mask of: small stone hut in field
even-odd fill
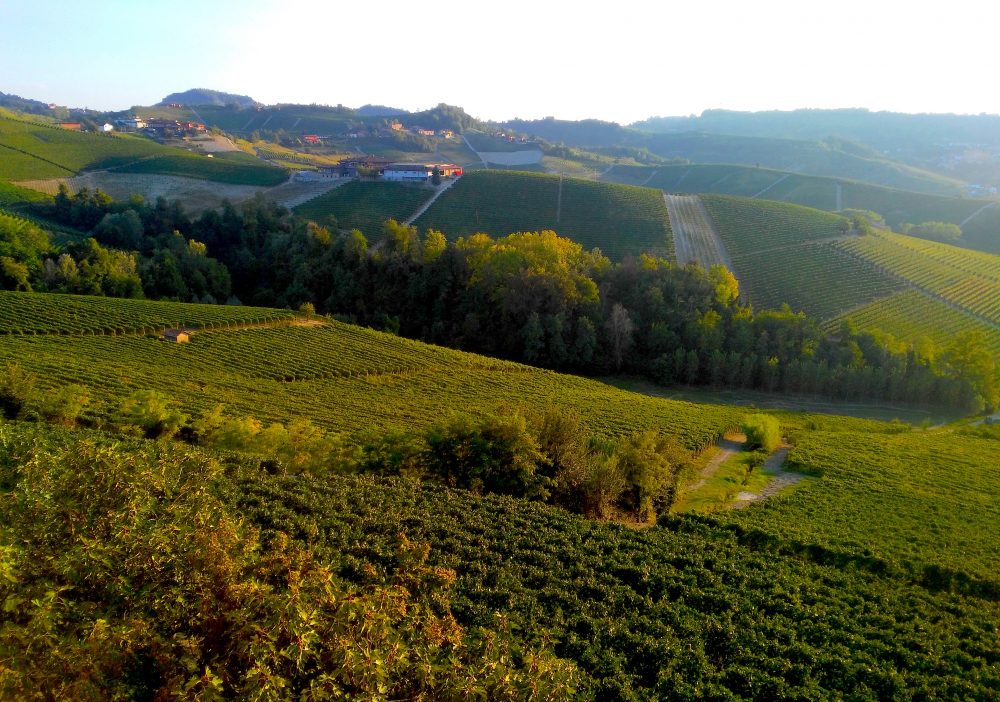
[[[165,329],[162,337],[167,341],[177,343],[188,343],[190,340],[190,333],[182,329]]]

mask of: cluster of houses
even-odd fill
[[[424,182],[433,179],[436,175],[441,178],[456,178],[461,176],[463,172],[462,167],[455,164],[445,163],[408,163],[394,162],[388,159],[372,156],[343,159],[336,165],[319,167],[318,176],[329,178],[357,178],[362,177],[382,179],[388,181]]]
[[[205,125],[194,121],[159,119],[155,118],[147,120],[137,116],[115,120],[115,125],[120,131],[135,132],[142,132],[155,137],[163,137],[169,134],[192,133],[203,133],[207,130]]]

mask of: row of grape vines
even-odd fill
[[[552,641],[556,654],[577,662],[586,677],[582,698],[615,701],[651,700],[988,699],[999,680],[995,667],[997,603],[933,592],[916,584],[855,546],[852,552],[838,553],[748,529],[721,526],[709,520],[671,519],[660,528],[641,530],[587,521],[542,505],[491,496],[482,497],[413,482],[350,477],[319,480],[269,477],[247,470],[224,495],[236,511],[271,535],[281,530],[307,542],[346,577],[364,572],[366,563],[390,559],[398,532],[431,545],[431,562],[458,572],[452,600],[456,616],[464,626],[489,626],[500,614],[524,639]],[[870,527],[881,516],[868,514]]]
[[[827,326],[832,332],[845,320],[851,320],[861,331],[885,331],[900,339],[915,342],[927,337],[941,347],[945,347],[958,336],[969,331],[978,330],[983,332],[988,346],[995,356],[1000,358],[1000,331],[918,290],[906,290],[847,313],[830,321]]]
[[[679,263],[699,262],[705,269],[717,264],[732,268],[729,257],[713,229],[711,219],[697,196],[666,195],[675,244],[675,257]]]
[[[648,252],[669,257],[673,255],[673,243],[667,210],[660,193],[653,189],[602,183],[535,173],[505,171],[477,171],[467,174],[437,200],[415,223],[422,229],[428,227],[440,230],[451,238],[479,232],[500,236],[521,231],[553,230],[580,243],[586,249],[599,248],[612,259]]]
[[[236,326],[293,320],[293,312],[280,309],[121,299],[88,296],[0,291],[0,334],[52,334],[75,335],[98,334],[114,335],[123,334],[156,334],[169,327],[181,327],[197,329],[227,328]]]
[[[783,250],[756,254],[748,253],[734,258],[734,266],[739,276],[741,291],[756,309],[776,308],[787,302],[795,311],[802,311],[819,319],[827,319],[844,311],[884,297],[902,289],[905,284],[871,266],[842,255],[828,243],[814,243]]]
[[[705,447],[739,420],[740,409],[720,406],[704,407],[635,395],[599,383],[404,340],[386,334],[344,325],[329,327],[301,327],[196,334],[190,344],[174,344],[143,336],[110,336],[0,335],[0,364],[12,359],[38,375],[41,388],[55,388],[77,382],[89,388],[94,400],[85,412],[95,421],[112,420],[120,403],[136,389],[155,389],[176,400],[185,411],[198,414],[222,402],[235,415],[282,422],[294,417],[306,417],[327,429],[352,433],[427,427],[450,412],[496,413],[519,409],[537,410],[553,403],[578,410],[593,431],[611,436],[650,428],[678,436],[691,450]]]
[[[852,255],[869,262],[947,301],[963,307],[993,323],[1000,324],[1000,257],[895,234],[879,232],[869,236],[837,242],[838,248]]]
[[[410,184],[391,182],[375,182],[353,181],[310,200],[294,209],[297,214],[323,224],[329,223],[331,217],[336,220],[337,226],[342,229],[359,229],[371,240],[381,237],[383,222],[390,218],[402,221],[411,215],[433,194],[431,190]]]
[[[736,256],[803,243],[809,241],[833,238],[848,235],[850,224],[848,220],[840,216],[800,206],[770,201],[715,195],[706,195],[701,198],[710,214],[731,256]]]

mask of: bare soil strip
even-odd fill
[[[458,178],[454,178],[444,182],[436,188],[432,196],[419,207],[413,214],[403,221],[403,224],[409,226],[429,209],[432,204],[447,190],[457,182]]]
[[[782,490],[803,480],[806,476],[800,473],[785,470],[784,466],[785,460],[789,451],[789,447],[784,447],[779,449],[768,458],[763,465],[763,468],[773,472],[774,476],[759,493],[740,492],[730,507],[734,509],[743,509],[756,502],[775,496]]]
[[[716,471],[722,464],[732,456],[742,450],[746,437],[741,434],[737,435],[728,435],[717,444],[717,452],[706,464],[699,473],[697,481],[684,488],[684,492],[689,493],[693,492],[702,487],[705,483]]]
[[[674,238],[676,260],[681,264],[696,261],[706,268],[714,264],[721,264],[732,271],[733,267],[732,262],[719,235],[708,213],[699,197],[695,195],[673,195],[664,193],[664,197]]]
[[[790,177],[791,174],[785,174],[752,196],[755,198],[759,198],[773,188],[781,183],[785,180]]]

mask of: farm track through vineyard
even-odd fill
[[[733,264],[708,212],[698,196],[689,196],[664,194],[675,242],[675,255],[678,262],[682,264],[697,262],[707,269],[716,264],[720,264],[733,271]]]

